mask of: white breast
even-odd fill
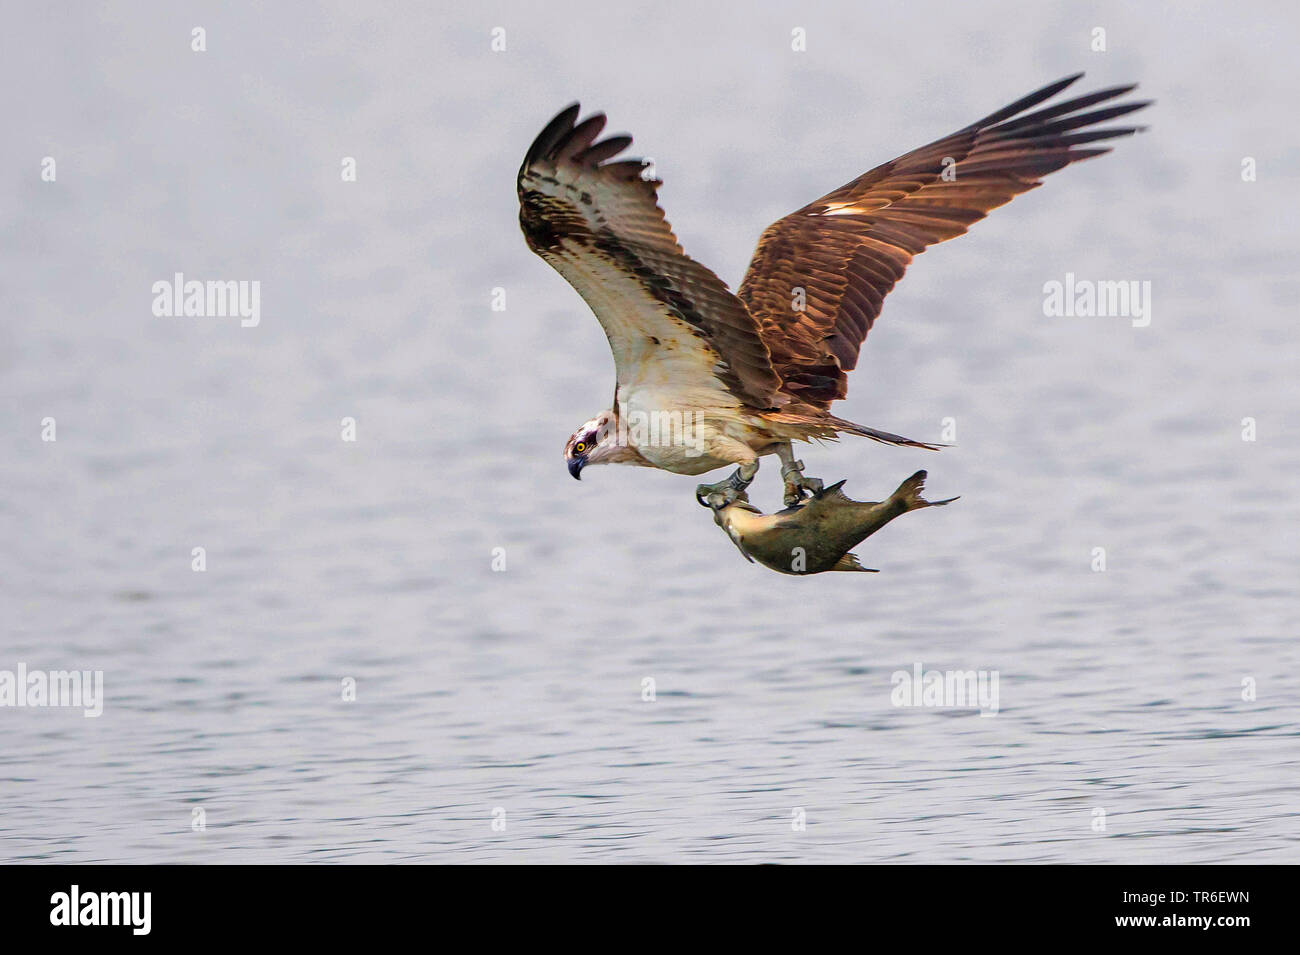
[[[731,464],[747,463],[756,457],[749,442],[758,443],[759,435],[749,422],[750,417],[738,402],[712,388],[686,389],[639,383],[635,386],[620,387],[618,392],[620,428],[625,430],[627,442],[654,466],[678,473],[698,474]]]

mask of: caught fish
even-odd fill
[[[879,572],[863,566],[850,549],[900,515],[919,508],[945,505],[958,498],[929,502],[920,497],[928,473],[922,469],[906,479],[885,502],[856,502],[843,493],[843,480],[784,510],[766,516],[749,502],[744,494],[730,504],[724,504],[722,494],[711,494],[708,501],[716,520],[747,559],[785,574],[806,575],[830,571]]]

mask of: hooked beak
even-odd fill
[[[572,477],[581,481],[581,472],[587,461],[586,456],[575,456],[570,458],[567,464],[568,470]]]

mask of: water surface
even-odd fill
[[[103,669],[107,699],[100,719],[60,709],[0,709],[0,858],[81,862],[1298,862],[1300,768],[1295,224],[1297,131],[1277,119],[1296,90],[1286,6],[1243,20],[1215,6],[1098,4],[1076,13],[994,4],[762,8],[743,17],[706,4],[655,12],[500,5],[452,15],[418,5],[365,15],[343,6],[21,12],[6,34],[2,265],[0,667]],[[523,246],[515,221],[514,173],[528,141],[553,113],[575,97],[633,131],[667,183],[660,194],[684,246],[734,284],[767,223],[874,165],[1078,68],[1091,88],[1140,78],[1152,132],[1069,171],[916,262],[871,334],[840,414],[926,440],[955,418],[957,446],[936,455],[855,441],[803,453],[810,472],[874,500],[925,466],[933,495],[962,501],[900,518],[859,550],[879,574],[784,578],[745,563],[691,497],[695,479],[639,469],[593,468],[575,484],[559,456],[566,436],[608,402],[614,374],[603,335],[571,289]],[[174,274],[262,282],[262,322],[154,317],[150,287]],[[1065,276],[1152,281],[1153,322],[1043,316],[1042,285]],[[891,673],[924,667],[999,671],[1000,713],[893,707]],[[767,510],[780,498],[773,460],[754,489]],[[1087,49],[1098,22],[1109,29],[1108,53]],[[808,30],[808,53],[790,52],[792,27]],[[505,25],[507,52],[491,53],[489,30]],[[190,29],[202,22],[209,50],[190,51]],[[357,158],[357,182],[340,181],[343,156]],[[45,155],[57,157],[57,182],[39,180]],[[1258,181],[1241,181],[1242,157],[1257,158]],[[39,440],[43,418],[57,419],[57,442]],[[340,440],[342,418],[356,418],[357,441]]]

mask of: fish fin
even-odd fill
[[[813,495],[814,499],[840,503],[858,503],[851,500],[843,491],[843,487],[847,479],[843,479]]]
[[[878,569],[866,568],[860,562],[858,557],[852,553],[846,553],[829,569],[833,571],[846,571],[876,573],[880,572]]]
[[[920,470],[901,483],[892,496],[895,501],[903,506],[905,511],[931,506],[942,506],[958,499],[957,497],[939,501],[927,501],[921,497],[925,482],[928,475],[926,470]]]
[[[755,562],[754,558],[748,553],[743,544],[739,535],[734,533],[728,528],[727,533],[728,538],[732,541],[745,559],[751,563]]]

